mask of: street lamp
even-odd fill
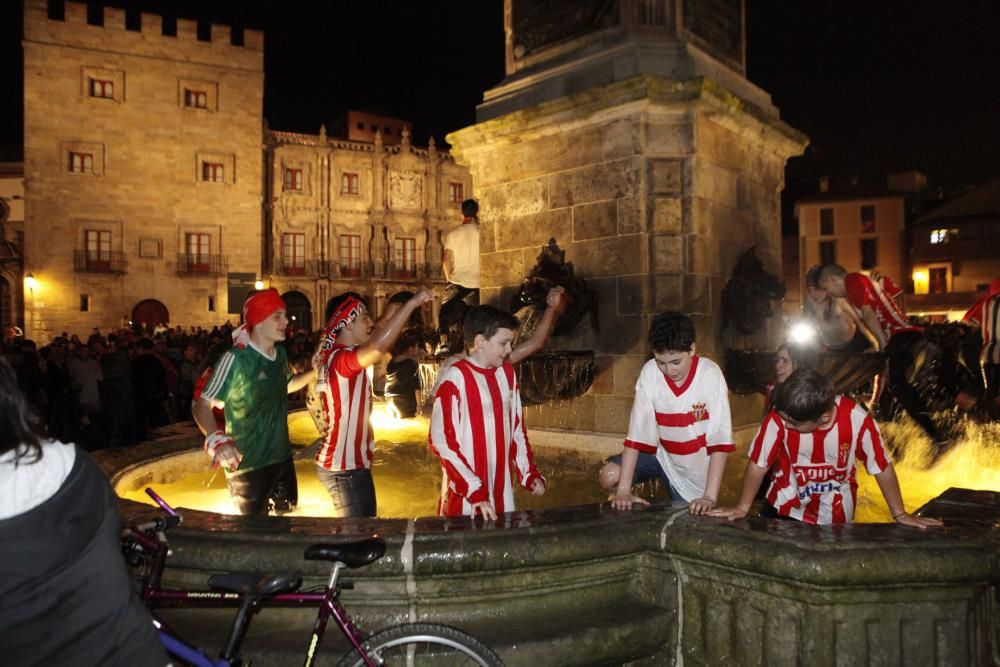
[[[25,277],[24,282],[26,287],[31,291],[35,289],[37,285],[37,281],[33,274],[29,272]]]
[[[264,289],[264,283],[263,281],[259,279],[255,281],[254,286],[255,290],[260,291]]]

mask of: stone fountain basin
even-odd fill
[[[690,516],[682,507],[661,504],[623,514],[603,504],[507,514],[495,526],[463,519],[365,520],[226,516],[185,509],[183,526],[171,532],[172,551],[167,583],[202,587],[209,573],[226,570],[302,569],[308,586],[325,582],[326,566],[300,558],[308,544],[379,534],[389,543],[386,556],[375,565],[350,574],[357,588],[344,594],[345,604],[363,626],[374,628],[408,620],[443,622],[466,629],[493,646],[509,665],[602,665],[644,660],[643,664],[867,664],[989,664],[1000,641],[997,599],[1000,568],[1000,493],[953,491],[928,504],[926,514],[946,517],[950,527],[926,533],[888,525],[859,525],[825,528],[761,519],[731,522]],[[131,449],[99,451],[95,456],[114,485],[153,486],[178,468],[178,457],[201,456],[199,440],[183,432]],[[258,665],[289,665],[302,655],[314,611],[295,609],[267,609],[255,619],[246,650]],[[220,645],[230,610],[175,610],[167,620],[210,645]],[[140,520],[157,514],[156,508],[122,500],[125,521]]]

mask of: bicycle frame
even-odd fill
[[[162,589],[161,584],[169,547],[164,530],[158,530],[155,539],[143,532],[147,527],[126,527],[122,539],[130,539],[154,559],[149,576],[139,596],[149,608],[238,608],[244,597],[238,593],[208,589],[196,590]],[[325,590],[321,593],[281,593],[262,600],[260,606],[288,607],[319,606],[303,667],[313,667],[316,654],[331,616],[342,633],[370,667],[375,667],[360,646],[368,636],[352,622],[338,599],[341,588],[338,584],[340,574],[344,567],[342,563],[333,563]],[[179,642],[178,650],[195,651],[203,662],[206,667],[227,667],[229,661],[204,663],[206,657],[162,628],[166,627],[159,619],[153,619],[166,641]],[[180,516],[151,489],[145,490],[170,517]],[[176,655],[190,661],[185,652]]]

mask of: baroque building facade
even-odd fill
[[[244,296],[260,282],[280,289],[299,328],[319,327],[327,297],[351,289],[370,297],[377,314],[391,293],[435,282],[441,287],[441,233],[461,222],[460,202],[471,195],[470,174],[432,144],[425,150],[410,145],[408,122],[381,118],[371,140],[352,140],[266,130],[262,112],[264,69],[262,33],[143,13],[136,19],[120,9],[65,2],[62,16],[52,14],[45,0],[26,0],[24,9],[25,125],[24,166],[24,273],[35,277],[32,289],[11,285],[23,294],[25,335],[43,343],[63,332],[86,334],[95,326],[105,330],[131,322],[206,326],[238,320]],[[392,126],[392,138],[383,142],[382,129]]]

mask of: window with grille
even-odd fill
[[[68,167],[69,171],[73,173],[94,173],[94,157],[92,153],[74,152],[69,152]]]
[[[207,182],[214,182],[219,183],[224,182],[224,165],[221,163],[204,161],[202,164],[202,181]]]
[[[186,236],[186,241],[187,267],[189,271],[198,272],[208,272],[210,269],[210,250],[211,246],[209,234],[195,233],[188,233]]]
[[[834,234],[834,212],[832,208],[824,208],[820,210],[820,235],[828,236]]]
[[[109,99],[114,99],[114,82],[111,80],[92,78],[89,79],[89,93],[91,97]]]
[[[304,248],[305,233],[284,233],[282,236],[282,262],[285,274],[296,275],[303,275],[305,272]]]
[[[343,173],[341,181],[341,193],[346,194],[355,195],[359,194],[359,176],[355,173]]]
[[[361,239],[360,235],[340,235],[339,240],[340,272],[343,276],[357,277],[361,275]]]
[[[285,191],[303,191],[303,170],[299,168],[284,168],[283,187]]]
[[[947,281],[948,275],[948,270],[945,266],[938,268],[930,268],[928,279],[928,292],[932,294],[937,293],[944,293],[948,291]]]
[[[184,103],[187,108],[207,109],[208,105],[208,96],[207,92],[193,89],[184,89]]]
[[[463,183],[451,182],[449,185],[449,201],[452,203],[460,203],[464,200]]]
[[[394,242],[394,251],[395,269],[396,277],[401,278],[416,278],[416,246],[414,238],[396,238]]]
[[[111,232],[104,230],[86,230],[85,235],[86,257],[86,266],[88,269],[105,270],[110,268],[111,264]]]

